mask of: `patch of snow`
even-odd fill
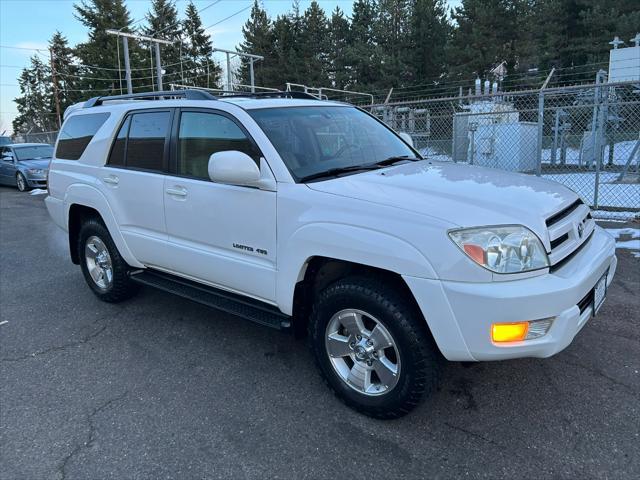
[[[632,151],[636,144],[637,140],[630,140],[618,142],[614,145],[613,158],[613,164],[621,166],[626,164]],[[575,148],[568,147],[566,150],[566,165],[579,165],[580,161],[580,150]],[[545,163],[550,164],[551,156],[551,149],[542,149],[542,162]],[[608,165],[609,153],[609,145],[604,146],[603,163]],[[556,161],[554,165],[560,165],[560,148],[557,148],[556,153]],[[633,159],[632,165],[636,165],[637,159]]]
[[[595,219],[617,222],[627,222],[636,218],[640,218],[640,212],[634,211],[617,211],[597,210],[593,210],[592,215]]]
[[[40,195],[47,194],[47,190],[43,189],[35,189],[30,192],[30,195]]]
[[[623,228],[619,229],[611,228],[607,228],[606,231],[610,233],[616,240],[616,249],[628,249],[634,251],[634,254],[637,258],[635,251],[637,251],[640,256],[640,229],[636,228]],[[622,240],[622,237],[630,237],[630,239]]]
[[[635,209],[640,209],[640,184],[614,183],[618,177],[617,173],[600,172],[598,203],[598,207],[611,207]],[[545,174],[542,177],[559,182],[570,188],[587,201],[587,203],[592,204],[594,199],[595,186],[596,180],[594,172],[587,172],[587,173]]]

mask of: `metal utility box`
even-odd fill
[[[519,122],[515,123],[502,123],[490,125],[478,125],[474,138],[474,155],[473,164],[510,171],[527,172],[535,172],[537,162],[537,124],[530,122]]]

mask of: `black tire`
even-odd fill
[[[383,278],[370,278],[357,276],[340,280],[320,292],[313,306],[309,326],[310,346],[315,358],[317,367],[327,384],[346,405],[366,415],[381,419],[392,419],[404,416],[417,406],[426,395],[431,393],[436,389],[442,363],[442,357],[429,331],[425,321],[412,300],[405,293],[394,288]],[[351,387],[338,375],[329,358],[325,342],[326,330],[331,318],[338,312],[347,309],[357,309],[372,315],[388,330],[396,344],[401,366],[395,387],[383,394],[372,396],[357,391]]]
[[[26,192],[30,190],[30,188],[24,175],[20,172],[19,171],[16,175],[16,185],[17,189],[21,192]]]
[[[94,218],[90,218],[84,221],[80,229],[77,245],[82,272],[87,283],[96,296],[105,302],[114,303],[120,302],[130,298],[138,292],[139,288],[138,284],[131,281],[128,274],[131,268],[123,259],[117,249],[105,225],[99,220]],[[106,288],[102,288],[95,282],[91,276],[85,255],[85,249],[87,242],[92,237],[97,237],[104,243],[110,256],[113,275],[111,285]]]

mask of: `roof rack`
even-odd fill
[[[101,105],[106,101],[123,100],[152,100],[170,98],[183,98],[189,100],[216,100],[219,98],[205,91],[192,89],[187,89],[183,90],[167,91],[143,92],[123,95],[103,96],[94,97],[85,102],[83,108],[89,108]]]

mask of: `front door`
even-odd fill
[[[275,301],[276,223],[276,193],[251,187],[213,183],[208,177],[208,161],[211,154],[221,151],[234,150],[245,152],[259,164],[261,155],[254,142],[236,120],[225,113],[211,110],[183,109],[175,122],[172,173],[165,178],[164,190],[165,218],[171,255],[171,271],[223,288],[270,302]]]

